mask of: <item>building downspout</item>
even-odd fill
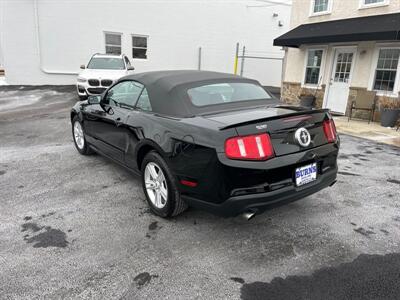
[[[4,23],[4,18],[5,2],[1,1],[0,2],[0,67],[5,67],[4,64],[5,64],[3,51],[4,39],[3,37],[4,33],[4,27],[5,21]]]
[[[42,54],[41,49],[40,34],[39,19],[38,4],[38,0],[34,0],[34,19],[35,23],[36,39],[36,44],[37,50],[39,57],[39,61],[40,69],[43,73],[47,74],[68,75],[78,75],[79,73],[75,71],[67,71],[53,70],[49,70],[44,67],[42,63]]]
[[[284,47],[284,51],[285,53],[283,59],[282,65],[281,80],[281,88],[280,99],[283,103],[284,101],[284,100],[282,96],[283,92],[282,94],[284,88],[284,84],[286,72],[287,61],[288,51],[288,47]]]

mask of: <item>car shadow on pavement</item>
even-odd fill
[[[400,264],[400,253],[383,255],[367,255],[363,254],[359,256],[353,261],[349,263],[342,264],[336,267],[322,268],[314,272],[310,275],[300,276],[289,276],[285,278],[277,277],[273,279],[270,283],[262,282],[244,283],[241,289],[241,298],[245,300],[250,299],[342,299],[398,299],[400,294],[400,286],[399,282],[400,270],[398,267]]]

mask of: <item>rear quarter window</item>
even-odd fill
[[[192,104],[199,107],[203,106],[214,105],[244,101],[260,100],[267,99],[271,99],[271,96],[260,86],[256,84],[250,83],[240,83],[236,82],[234,83],[221,83],[205,85],[193,88],[188,89],[187,93]]]

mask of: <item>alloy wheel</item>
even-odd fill
[[[84,136],[82,127],[79,121],[76,121],[74,124],[74,137],[77,147],[82,150],[84,148],[85,144]]]
[[[164,208],[167,203],[168,197],[168,189],[166,179],[164,174],[161,168],[157,164],[153,162],[149,162],[146,166],[144,171],[145,187],[149,198],[152,203],[156,208],[160,209]]]

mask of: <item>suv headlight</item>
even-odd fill
[[[83,82],[82,83],[87,81],[88,80],[82,77],[77,77],[77,81],[79,82]]]

